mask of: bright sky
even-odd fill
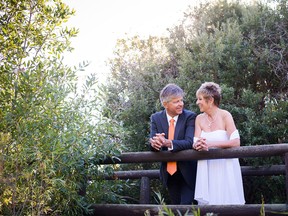
[[[188,7],[188,5],[195,4],[199,0],[123,0],[68,0],[64,0],[65,3],[76,10],[76,16],[72,17],[68,24],[77,28],[80,30],[78,37],[72,40],[72,46],[76,49],[71,53],[65,55],[66,63],[72,66],[76,65],[85,60],[91,62],[90,66],[80,76],[82,77],[92,72],[99,74],[99,78],[104,77],[109,70],[106,66],[105,62],[109,56],[111,56],[117,39],[125,36],[125,34],[132,35],[146,36],[153,35],[158,36],[167,34],[166,29],[171,27],[183,18],[183,13]]]

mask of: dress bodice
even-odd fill
[[[227,132],[228,131],[222,130],[214,130],[216,131],[208,132],[202,131],[201,133],[201,137],[205,138],[210,141],[224,141],[229,139]]]

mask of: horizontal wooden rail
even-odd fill
[[[272,165],[270,166],[253,167],[251,166],[243,166],[241,167],[242,175],[245,176],[262,176],[281,175],[285,175],[285,165]],[[105,176],[106,181],[107,180],[124,179],[139,179],[143,177],[147,177],[150,179],[155,179],[159,178],[159,170],[132,170],[128,171],[117,171],[112,174],[114,175]]]
[[[257,167],[246,166],[242,166],[241,169],[243,176],[278,175],[285,175],[286,191],[286,204],[256,204],[234,205],[215,205],[195,206],[196,210],[199,208],[201,215],[212,212],[222,216],[241,216],[256,216],[260,215],[261,210],[265,210],[265,216],[286,215],[288,214],[288,143],[283,143],[281,144],[275,144],[252,146],[245,146],[223,149],[211,149],[208,151],[203,151],[199,152],[192,149],[173,153],[168,151],[162,152],[134,152],[124,153],[119,156],[108,157],[104,160],[100,161],[98,164],[148,163],[174,161],[195,160],[207,159],[230,158],[268,157],[271,156],[283,156],[286,165],[273,165]],[[139,204],[95,204],[91,206],[95,215],[109,216],[120,215],[138,216],[149,215],[158,215],[159,211],[164,206],[158,205],[149,205],[149,196],[150,198],[149,183],[150,179],[159,177],[159,170],[134,170],[130,171],[119,171],[114,173],[113,176],[105,176],[106,180],[113,179],[141,179],[140,196]],[[192,206],[182,205],[168,205],[166,206],[178,215],[178,210],[183,216],[188,209],[192,216]]]
[[[173,161],[196,160],[207,159],[230,158],[239,158],[258,157],[277,156],[284,155],[288,150],[288,146],[287,142],[282,144],[261,145],[253,146],[245,146],[223,149],[211,149],[208,151],[202,151],[188,150],[176,152],[165,151],[159,152],[138,152],[124,153],[119,156],[108,157],[104,160],[99,163],[102,164],[110,164],[133,163],[146,163],[168,161]]]
[[[207,213],[212,213],[212,212],[221,216],[260,216],[260,210],[264,207],[265,212],[265,216],[287,215],[288,209],[288,205],[284,204],[264,204],[263,206],[260,204],[247,204],[243,205],[212,205],[198,206],[194,206],[195,210],[200,209],[201,216]],[[130,205],[124,204],[97,204],[91,206],[95,213],[94,215],[109,216],[127,215],[128,216],[142,216],[148,212],[152,215],[158,215],[159,210],[164,206],[156,205],[144,205],[128,204]],[[167,205],[167,207],[173,211],[177,216],[178,214],[177,209],[183,216],[188,209],[190,214],[192,212],[192,206],[188,205]]]

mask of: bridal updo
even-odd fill
[[[206,101],[207,101],[212,98],[214,98],[214,104],[218,107],[219,107],[221,98],[221,89],[219,85],[213,82],[204,82],[197,91],[196,94],[196,96],[201,95],[203,96]]]

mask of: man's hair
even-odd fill
[[[184,91],[178,86],[175,84],[171,83],[169,84],[168,84],[161,90],[160,95],[160,100],[162,104],[162,106],[164,102],[168,102],[172,99],[178,97],[184,97]]]

